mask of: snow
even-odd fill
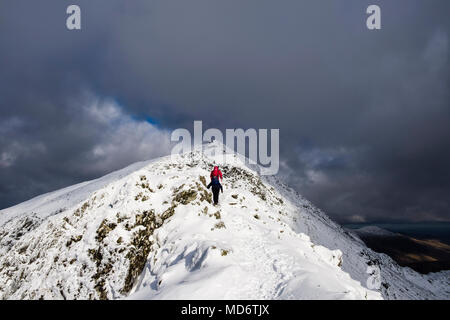
[[[188,153],[135,164],[101,178],[40,196],[13,207],[0,211],[0,298],[7,299],[298,299],[419,299],[448,298],[448,273],[421,275],[407,268],[401,268],[387,256],[368,249],[361,240],[330,220],[326,215],[274,177],[260,176],[258,167],[245,165],[242,158],[220,144],[212,143]],[[223,190],[217,207],[210,203],[210,193],[204,186],[213,165],[219,165],[224,173]],[[367,289],[367,265],[380,266],[383,285],[378,289]]]

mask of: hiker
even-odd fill
[[[223,188],[220,182],[218,177],[214,177],[208,185],[207,188],[208,190],[211,186],[212,188],[214,205],[216,205],[218,204],[219,192],[220,190],[223,194]]]
[[[218,203],[219,192],[220,190],[223,194],[223,188],[219,180],[223,180],[223,177],[221,172],[218,167],[219,166],[215,166],[210,175],[211,181],[208,185],[207,188],[208,190],[211,186],[212,188],[214,205],[217,205]]]

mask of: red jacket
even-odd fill
[[[223,178],[222,173],[218,168],[218,166],[215,166],[213,170],[211,172],[210,177],[212,181],[213,177],[220,177],[221,181]]]

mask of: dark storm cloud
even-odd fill
[[[165,134],[161,128],[191,127],[193,119],[203,120],[206,127],[280,128],[282,172],[298,190],[341,221],[400,219],[405,220],[436,219],[449,220],[450,171],[447,165],[450,161],[449,42],[448,1],[267,1],[74,1],[82,8],[82,31],[65,30],[65,9],[70,2],[41,1],[34,3],[19,1],[2,2],[0,13],[1,60],[0,93],[2,131],[0,159],[2,173],[0,208],[32,195],[106,172],[142,157],[158,154],[151,145],[143,147],[141,153],[96,166],[106,158],[118,157],[119,152],[103,147],[111,137],[103,132],[114,132],[114,122],[100,122],[87,107],[97,98],[85,98],[86,92],[100,99],[112,99],[124,108],[120,117],[156,119],[161,126],[155,134]],[[382,11],[382,31],[368,31],[365,26],[365,10],[369,4],[380,4]],[[103,150],[103,160],[85,161],[86,156],[99,149]],[[144,125],[130,120],[127,126]],[[144,144],[143,138],[133,143]]]

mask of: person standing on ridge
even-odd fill
[[[223,180],[223,177],[221,172],[218,167],[216,165],[210,175],[211,181],[208,185],[207,188],[208,190],[211,186],[212,188],[214,205],[218,205],[219,192],[220,190],[223,194],[223,188],[219,180]]]

